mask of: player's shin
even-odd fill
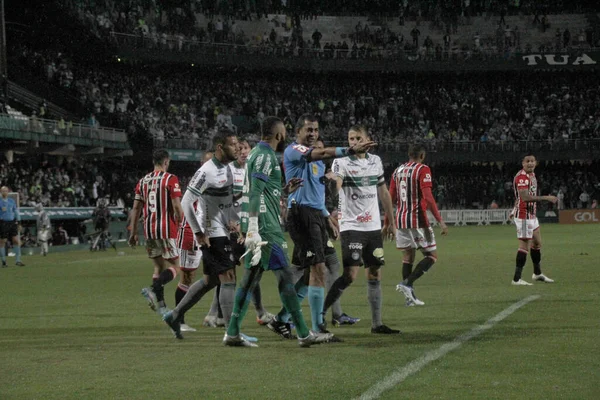
[[[5,263],[6,261],[6,252],[5,245],[4,243],[1,247],[0,245],[0,257],[2,262]]]
[[[301,305],[303,300],[307,296],[308,290],[308,286],[306,285],[304,276],[300,276],[295,285],[294,288],[297,294],[299,304]],[[284,305],[276,317],[279,322],[288,323],[291,316]]]
[[[403,264],[402,271],[402,279],[405,280],[411,275],[413,267],[413,264],[404,262]]]
[[[312,326],[313,331],[319,331],[319,325],[323,325],[323,309],[324,305],[325,297],[324,287],[314,286],[308,286],[308,297],[311,314],[311,318]]]
[[[231,316],[233,310],[236,284],[235,282],[229,282],[227,283],[222,283],[219,298],[219,303],[223,312],[223,316],[225,321],[225,326],[228,326]]]
[[[170,267],[160,273],[159,277],[154,281],[152,286],[155,293],[160,306],[164,307],[164,286],[171,281],[177,276],[177,269],[174,267]]]
[[[372,318],[372,328],[376,328],[382,325],[381,308],[382,310],[382,298],[381,281],[374,279],[369,279],[367,287],[368,293],[368,300],[370,305]]]
[[[191,285],[188,291],[177,306],[173,311],[173,317],[176,319],[181,320],[187,311],[193,307],[206,293],[215,287],[215,283],[216,277],[208,281],[208,282],[203,278]]]
[[[515,271],[513,279],[514,282],[518,282],[521,278],[523,269],[526,263],[527,259],[527,254],[528,254],[527,250],[521,249],[519,249],[516,256],[516,264]]]
[[[539,248],[532,248],[530,251],[530,256],[533,263],[534,270],[534,274],[536,275],[540,275],[542,274],[541,267],[540,262],[541,264],[541,249]]]
[[[16,263],[20,263],[21,261],[21,246],[19,245],[14,245],[15,257],[15,261]]]
[[[188,286],[181,283],[179,283],[175,292],[175,305],[177,306],[185,296],[186,293],[188,292],[189,288]],[[183,318],[179,319],[183,325],[185,323]]]
[[[257,268],[249,270],[246,270],[239,287],[236,292],[230,321],[226,331],[229,336],[237,336],[240,332],[242,322],[247,312],[252,295],[252,291],[262,272]]]
[[[328,310],[335,302],[339,300],[343,293],[345,289],[351,285],[352,281],[351,277],[350,277],[345,273],[335,281],[332,286],[329,290],[325,299],[323,311],[323,314],[326,314]]]
[[[291,272],[287,269],[273,271],[278,279],[278,287],[281,300],[284,306],[290,314],[293,323],[294,323],[298,337],[303,338],[307,337],[310,333],[303,316],[300,303],[296,292],[292,283]]]
[[[430,269],[434,264],[437,260],[432,256],[427,256],[418,263],[415,269],[409,276],[405,281],[408,286],[412,286],[414,282]]]

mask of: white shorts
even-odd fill
[[[516,226],[518,239],[524,239],[528,240],[533,238],[533,232],[539,228],[539,222],[537,218],[533,219],[522,219],[514,218],[514,222]]]
[[[162,257],[168,260],[177,259],[179,256],[179,251],[176,247],[175,243],[177,239],[147,239],[146,243],[146,247],[148,254],[148,258],[155,258]]]
[[[49,240],[51,236],[50,234],[50,230],[48,229],[42,229],[38,231],[37,236],[37,240],[41,242],[44,242]]]
[[[435,236],[432,227],[427,228],[421,228],[399,229],[396,230],[396,247],[399,249],[405,249],[410,248],[419,249],[423,252],[429,252],[437,250]],[[427,241],[425,237],[425,229],[430,230],[431,241]]]
[[[198,249],[199,250],[184,250],[180,249],[180,266],[182,270],[187,271],[195,270],[199,267],[202,256],[202,250]]]

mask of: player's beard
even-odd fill
[[[280,153],[284,151],[285,149],[286,144],[283,140],[279,142],[276,147],[276,152],[280,152]]]

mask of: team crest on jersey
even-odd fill
[[[358,261],[360,259],[360,255],[359,252],[355,251],[351,253],[353,254],[351,255],[353,260]]]
[[[361,184],[364,186],[368,186],[370,182],[370,178],[366,176],[361,178]]]
[[[373,219],[372,215],[368,212],[364,213],[366,214],[357,217],[357,221],[361,223],[367,223],[372,221]]]
[[[378,259],[382,260],[384,256],[384,252],[383,248],[376,248],[373,252],[373,256]]]
[[[318,175],[318,165],[314,163],[312,165],[312,171],[313,175]]]

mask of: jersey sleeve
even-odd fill
[[[528,177],[524,174],[520,174],[516,176],[515,181],[515,185],[517,189],[517,191],[523,190],[527,190],[529,189],[530,181]]]
[[[259,154],[257,157],[252,169],[250,176],[253,179],[258,179],[264,182],[268,182],[270,176],[273,170],[274,165],[277,161],[273,159],[274,158],[267,154]]]
[[[195,199],[199,198],[207,188],[209,183],[208,178],[206,171],[202,168],[198,169],[188,185],[187,190],[193,195]]]
[[[337,158],[333,160],[332,166],[332,170],[335,175],[343,180],[346,176],[346,172],[343,164],[340,158]]]
[[[291,145],[285,150],[284,157],[291,163],[297,165],[302,165],[309,161],[308,159],[313,148],[302,145],[296,143]]]
[[[141,190],[141,182],[143,181],[139,180],[135,188],[135,195],[134,200],[137,200],[143,203],[144,202],[144,198],[142,193]]]
[[[432,178],[430,169],[428,166],[424,166],[421,170],[418,177],[419,181],[420,188],[423,189],[428,188],[432,188]]]
[[[176,175],[171,175],[167,185],[167,189],[171,198],[180,198],[182,197],[182,193],[179,182],[179,181]]]
[[[383,166],[380,158],[378,157],[377,156],[376,167],[377,181],[377,185],[378,187],[386,184],[385,179]]]

